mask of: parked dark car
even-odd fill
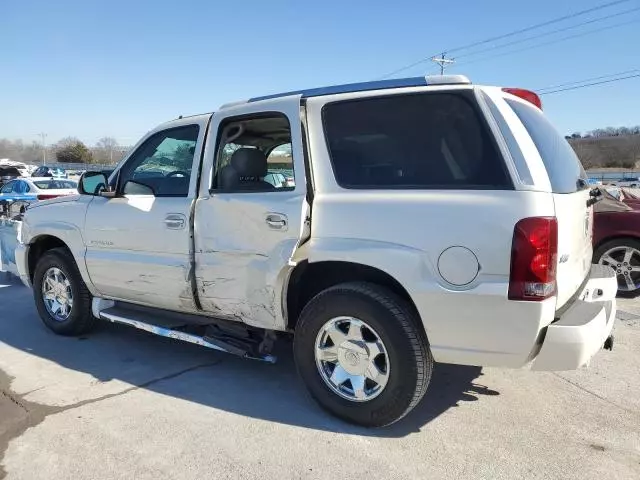
[[[31,177],[45,177],[64,178],[68,177],[65,169],[57,167],[41,166],[36,169],[36,170],[32,172]]]
[[[621,202],[604,188],[600,188],[602,198],[594,207],[593,243],[594,247],[593,263],[608,265],[616,270],[618,282],[618,292],[620,296],[632,297],[640,294],[640,199],[627,197],[623,194]]]
[[[0,188],[6,183],[16,178],[21,177],[21,174],[17,167],[10,166],[6,167],[0,167]]]

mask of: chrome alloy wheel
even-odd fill
[[[332,391],[341,397],[354,402],[359,402],[372,400],[382,392],[387,384],[389,378],[390,368],[389,357],[385,346],[377,332],[363,321],[350,317],[337,317],[326,322],[317,335],[315,345],[315,359],[318,370],[322,378]]]
[[[632,292],[640,288],[640,251],[630,246],[618,246],[608,250],[603,254],[598,263],[602,265],[610,266],[616,270],[619,290],[628,292]]]
[[[73,305],[73,297],[70,283],[65,274],[58,267],[51,267],[45,272],[42,287],[42,296],[46,309],[53,319],[60,322],[67,320],[71,312]]]

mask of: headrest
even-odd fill
[[[260,150],[251,148],[240,148],[233,153],[230,160],[230,164],[240,177],[264,177],[267,173],[267,158]]]

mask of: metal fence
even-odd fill
[[[116,164],[106,164],[84,163],[65,163],[47,162],[45,165],[49,167],[61,168],[67,171],[90,171],[109,170],[114,168]],[[42,164],[38,164],[34,166],[42,166]]]
[[[600,181],[604,183],[617,181],[623,178],[640,178],[640,171],[624,171],[620,172],[602,171],[587,171],[588,178]]]

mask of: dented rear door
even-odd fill
[[[209,131],[199,195],[195,208],[194,229],[196,283],[199,302],[204,312],[210,315],[239,321],[262,328],[285,329],[283,310],[283,288],[291,269],[290,260],[306,228],[307,209],[299,94],[258,102],[250,102],[226,108],[215,114]],[[217,165],[226,161],[221,150],[225,143],[225,127],[235,122],[265,117],[277,115],[287,118],[290,130],[292,167],[295,183],[294,188],[280,188],[267,191],[230,191],[219,185]],[[270,156],[269,171],[276,171],[277,160]],[[281,147],[285,154],[289,148]]]

